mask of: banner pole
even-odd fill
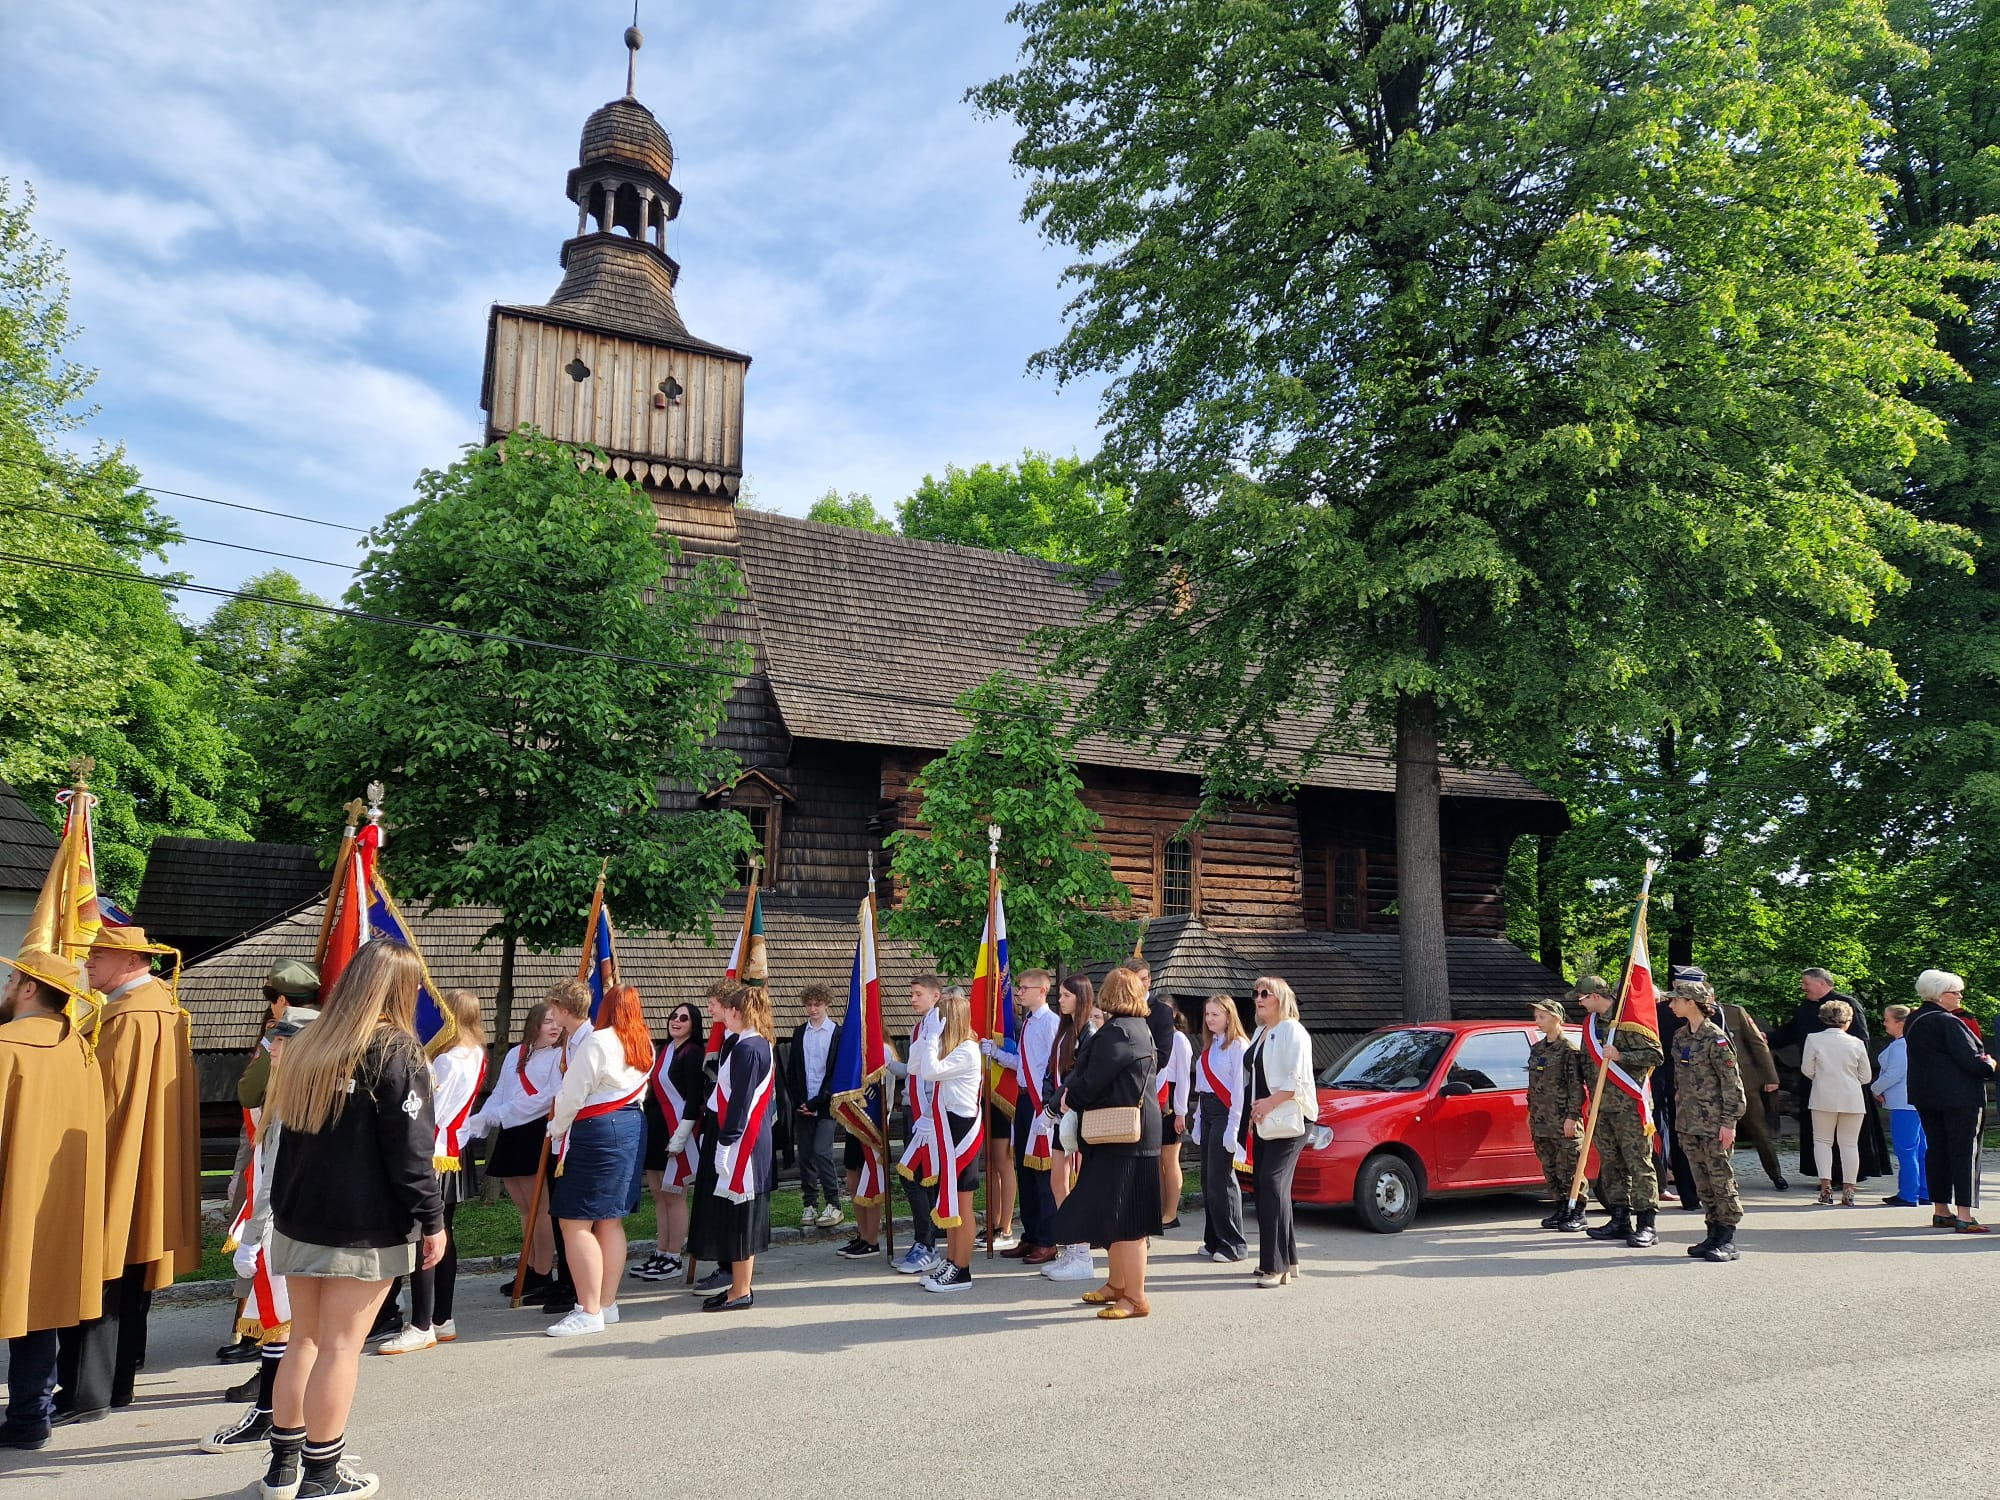
[[[1649,858],[1646,864],[1641,891],[1635,911],[1632,938],[1617,1005],[1610,1021],[1603,1049],[1600,1053],[1598,1073],[1584,1130],[1579,1139],[1579,1149],[1566,1208],[1573,1214],[1578,1204],[1597,1125],[1610,1062],[1608,1051],[1615,1043],[1616,1029],[1623,1016],[1630,990],[1632,967],[1631,960],[1648,907],[1651,884],[1658,862]],[[1596,1017],[1586,1009],[1585,1028],[1593,1027]]]

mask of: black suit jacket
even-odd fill
[[[793,1032],[785,1062],[783,1075],[786,1097],[786,1113],[788,1117],[795,1115],[799,1104],[809,1105],[815,1118],[824,1118],[829,1114],[832,1094],[833,1066],[840,1044],[841,1024],[834,1022],[825,1073],[819,1093],[811,1096],[806,1094],[805,1061],[803,1043],[806,1026],[802,1022]]]

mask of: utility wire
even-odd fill
[[[275,558],[327,567],[358,575],[360,568],[330,560],[182,533],[177,533],[170,539],[147,538],[150,544],[161,547],[186,543],[214,546]],[[22,502],[13,502],[0,506],[0,515],[24,511],[50,515],[65,519],[76,519],[94,527],[128,526],[136,532],[145,529],[142,523],[127,523],[120,518],[80,514],[72,511]]]

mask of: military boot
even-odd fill
[[[1634,1232],[1629,1210],[1623,1207],[1613,1207],[1611,1219],[1604,1224],[1586,1231],[1588,1238],[1606,1242],[1625,1239]]]
[[[1588,1226],[1585,1209],[1583,1203],[1579,1203],[1572,1208],[1565,1208],[1564,1215],[1556,1226],[1558,1230],[1565,1232],[1575,1232],[1587,1230]]]
[[[1642,1209],[1637,1211],[1637,1224],[1625,1242],[1630,1248],[1649,1248],[1656,1244],[1658,1239],[1655,1227],[1656,1209]]]
[[[1564,1206],[1558,1203],[1549,1214],[1539,1221],[1539,1227],[1543,1229],[1558,1229],[1565,1214]]]
[[[1695,1259],[1704,1256],[1717,1241],[1722,1231],[1721,1227],[1712,1221],[1706,1224],[1707,1232],[1703,1239],[1687,1249],[1687,1255]]]
[[[1741,1257],[1734,1243],[1734,1226],[1720,1226],[1715,1243],[1705,1252],[1703,1259],[1712,1263],[1724,1263],[1736,1261]]]

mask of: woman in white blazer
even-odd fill
[[[1844,1207],[1856,1203],[1854,1183],[1859,1174],[1859,1142],[1873,1069],[1865,1042],[1846,1031],[1853,1009],[1842,1000],[1827,1000],[1818,1011],[1827,1028],[1807,1036],[1802,1049],[1801,1072],[1811,1081],[1810,1106],[1815,1142],[1834,1142],[1846,1170],[1840,1198]],[[1817,1163],[1821,1170],[1819,1204],[1833,1203],[1832,1152],[1825,1152]]]
[[[1242,1074],[1245,1103],[1239,1122],[1239,1155],[1249,1156],[1259,1235],[1258,1287],[1271,1289],[1299,1278],[1291,1196],[1293,1178],[1309,1125],[1318,1119],[1317,1085],[1312,1069],[1311,1040],[1300,1020],[1296,996],[1286,981],[1270,976],[1257,978],[1253,991],[1257,1028],[1243,1057]]]

